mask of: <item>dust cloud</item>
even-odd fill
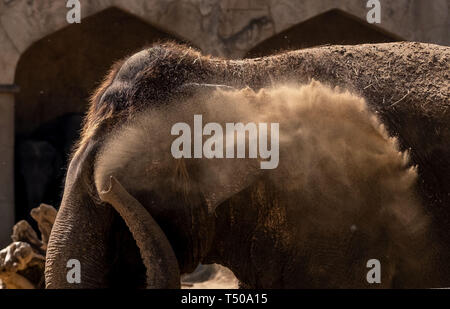
[[[200,90],[197,94],[179,98],[165,105],[151,108],[135,116],[114,132],[106,142],[96,164],[95,181],[98,191],[107,188],[109,176],[113,175],[121,181],[124,187],[132,191],[147,190],[170,196],[174,191],[188,195],[195,190],[201,190],[211,212],[224,201],[261,179],[270,183],[279,194],[278,210],[301,218],[297,228],[301,239],[305,239],[305,247],[312,232],[315,239],[341,235],[342,231],[350,234],[356,231],[367,237],[368,241],[377,244],[373,250],[385,254],[408,256],[416,256],[423,253],[422,239],[416,235],[424,235],[428,223],[415,192],[417,176],[416,168],[409,165],[408,154],[400,151],[396,139],[389,136],[387,131],[363,99],[347,91],[333,89],[314,81],[307,85],[279,85],[257,91],[251,89],[233,90]],[[279,166],[272,170],[261,170],[259,166],[260,158],[247,158],[175,159],[171,154],[171,144],[177,136],[170,135],[173,124],[183,122],[193,128],[194,115],[202,115],[203,123],[220,123],[224,129],[226,123],[279,123]],[[413,248],[408,245],[413,239],[417,245]],[[382,238],[389,234],[389,244]],[[209,136],[202,136],[204,142]]]

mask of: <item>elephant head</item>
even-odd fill
[[[108,236],[113,228],[113,222],[114,212],[117,212],[124,221],[134,239],[139,250],[142,261],[146,269],[146,283],[148,287],[157,288],[176,288],[180,286],[178,263],[170,244],[161,229],[149,213],[142,206],[139,202],[128,193],[114,177],[110,178],[109,186],[106,190],[98,192],[98,197],[94,197],[88,184],[86,175],[89,155],[76,155],[72,161],[69,170],[63,200],[54,225],[49,242],[46,263],[46,282],[47,288],[82,288],[105,287],[112,286],[108,273],[111,269],[110,245],[111,241]],[[67,262],[74,259],[79,260],[81,268],[81,281],[74,285],[67,280]]]
[[[128,227],[128,233],[139,254],[140,261],[145,267],[145,283],[148,288],[178,288],[180,284],[180,270],[191,270],[198,265],[198,258],[193,262],[179,261],[173,247],[166,234],[150,212],[154,211],[164,221],[166,213],[161,214],[161,209],[168,209],[169,214],[173,211],[183,213],[183,209],[194,207],[195,215],[201,217],[209,217],[212,209],[225,199],[243,188],[244,182],[237,188],[228,188],[218,192],[216,188],[224,188],[221,178],[208,177],[187,189],[185,176],[186,168],[183,161],[164,158],[171,152],[164,152],[154,145],[169,145],[160,141],[159,138],[170,140],[153,129],[158,128],[170,134],[170,129],[165,130],[159,126],[164,119],[158,112],[155,116],[150,110],[148,115],[137,116],[132,122],[128,122],[98,138],[90,140],[88,144],[80,147],[71,160],[67,174],[63,199],[50,237],[46,263],[46,288],[81,288],[108,287],[117,283],[111,282],[118,279],[111,278],[117,253],[113,252],[117,245],[111,235],[117,227],[116,220],[123,221],[120,225]],[[228,90],[228,86],[191,83],[184,85],[173,93],[184,96],[191,96],[193,92],[210,92],[217,89]],[[211,175],[219,175],[219,171],[228,170],[229,174],[225,178],[230,179],[235,168],[229,169],[224,168],[223,163],[208,163],[197,171],[200,180],[207,169]],[[70,269],[67,263],[74,259],[80,261],[81,283],[68,282],[67,275]],[[164,194],[153,194],[154,191],[168,191],[164,186],[172,187],[172,196],[183,196],[175,201],[162,201]],[[251,177],[253,169],[243,168],[243,163],[239,162],[241,169],[249,171],[246,177]],[[160,180],[172,178],[176,183]],[[153,206],[155,195],[157,201],[158,207]],[[188,220],[197,220],[190,213]],[[207,244],[201,244],[202,250],[206,250]],[[155,137],[149,136],[149,132],[155,132]],[[198,193],[198,187],[204,187],[203,191]],[[148,122],[149,117],[157,122]],[[203,210],[205,215],[198,214]],[[153,151],[145,151],[154,147]]]

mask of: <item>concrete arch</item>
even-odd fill
[[[367,22],[355,16],[338,9],[333,9],[313,17],[291,27],[263,41],[248,51],[245,56],[247,58],[265,56],[282,51],[306,48],[323,45],[349,45],[371,43],[383,43],[404,40],[397,35],[389,33],[378,27],[367,23]]]
[[[187,42],[177,37],[150,25],[141,19],[115,7],[111,7],[82,19],[81,24],[72,24],[47,35],[35,42],[23,52],[17,64],[14,83],[20,87],[20,92],[15,95],[15,105],[16,133],[25,134],[29,133],[40,124],[69,112],[81,113],[85,111],[89,96],[102,79],[113,63],[156,41],[172,40],[179,42]]]
[[[0,33],[0,42],[5,43],[5,52],[8,52],[8,62],[6,73],[1,75],[0,83],[5,83],[12,82],[14,78],[13,69],[17,64],[19,58],[32,44],[45,37],[68,26],[66,16],[69,9],[66,6],[66,1],[17,1],[3,2],[0,3],[0,18],[1,22]],[[159,14],[166,8],[160,3],[154,7],[149,2],[138,0],[130,0],[125,2],[117,0],[105,0],[103,1],[82,1],[81,10],[82,21],[93,15],[110,8],[114,7],[143,20],[150,25],[166,33],[182,40],[191,41],[189,37],[185,37],[172,30],[172,27],[163,21],[160,23]],[[187,32],[188,36],[193,32]]]
[[[147,24],[147,30],[153,27],[152,33],[158,32],[164,34],[163,38],[183,42],[182,36],[177,34],[162,23],[158,23],[158,16],[161,12],[152,8],[148,1],[134,0],[124,2],[113,0],[82,2],[81,10],[82,24],[68,25],[66,18],[67,11],[66,1],[33,1],[16,0],[0,2],[0,133],[0,162],[3,172],[0,176],[0,246],[8,242],[12,227],[15,221],[14,210],[15,201],[14,196],[14,143],[15,111],[20,115],[25,109],[25,115],[32,115],[36,110],[29,110],[20,102],[27,99],[14,82],[25,85],[25,89],[32,84],[33,80],[38,74],[27,77],[27,70],[21,70],[22,67],[30,66],[32,62],[20,61],[26,59],[36,46],[40,46],[41,52],[46,39],[51,38],[54,33],[64,32],[69,28],[80,28],[95,15],[105,11],[119,11],[131,18],[132,14],[137,23]],[[20,116],[20,120],[15,123],[20,127],[19,133],[28,132],[47,119],[38,119],[28,128],[22,125],[30,120]],[[53,109],[49,105],[44,114],[48,111],[50,117],[60,114],[65,111],[59,107]],[[131,43],[130,49],[121,54],[113,53],[111,56],[123,56],[135,49],[141,47]],[[69,111],[81,111],[75,104],[71,104]],[[45,61],[45,59],[39,58],[39,52],[35,61]],[[164,11],[164,5],[159,4],[159,9]],[[111,62],[102,68],[107,69]],[[47,85],[51,85],[51,81],[47,80]],[[23,72],[16,77],[16,72]],[[148,44],[152,40],[146,40]],[[18,99],[15,103],[15,95]],[[84,95],[89,92],[85,90]]]
[[[218,37],[223,44],[224,54],[233,58],[242,58],[252,49],[264,41],[292,27],[331,10],[337,10],[353,16],[358,19],[365,21],[369,8],[366,7],[367,1],[353,0],[323,0],[319,1],[311,0],[306,1],[288,0],[275,0],[273,1],[259,1],[255,2],[239,1],[226,1],[220,6],[223,11],[221,20],[218,24]],[[437,0],[433,1],[423,0],[407,0],[385,1],[381,0],[381,23],[376,25],[377,28],[391,35],[409,41],[427,42],[445,45],[450,44],[450,13],[449,8],[450,4],[449,0]]]
[[[81,23],[69,25],[46,36],[35,42],[23,52],[16,67],[15,82],[21,89],[15,96],[15,210],[16,220],[28,219],[30,210],[42,203],[58,206],[60,202],[64,172],[71,147],[78,135],[82,116],[87,109],[90,95],[101,81],[113,63],[157,41],[171,40],[182,43],[186,42],[150,25],[141,19],[115,7],[110,7],[83,19]]]

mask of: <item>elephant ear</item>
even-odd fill
[[[261,173],[259,160],[253,159],[206,159],[204,158],[199,161],[195,161],[194,165],[198,164],[195,169],[200,172],[196,177],[198,185],[207,204],[209,213],[213,213],[217,206],[232,196],[247,188]],[[175,93],[183,96],[188,95],[195,95],[208,96],[213,92],[218,90],[223,91],[238,91],[239,89],[226,85],[220,84],[194,83],[186,83],[176,89]]]
[[[217,206],[232,196],[247,188],[258,176],[261,172],[259,168],[259,162],[254,159],[203,159],[199,161],[195,161],[194,165],[197,164],[196,168],[199,172],[196,177],[198,186],[208,206],[208,212],[213,213]],[[194,95],[209,96],[214,91],[237,91],[238,89],[227,85],[219,84],[195,83],[186,83],[178,88],[174,93],[183,96],[190,96]]]
[[[178,262],[174,252],[166,236],[157,223],[150,214],[135,198],[130,195],[117,179],[111,175],[109,189],[99,193],[101,200],[110,204],[120,215],[123,218],[138,246],[142,260],[146,268],[147,284],[147,288],[180,288],[180,274]]]
[[[203,159],[201,163],[200,173],[198,176],[198,183],[205,201],[208,207],[209,213],[214,213],[216,207],[231,197],[245,189],[255,182],[257,178],[261,176],[262,171],[257,160],[245,159]]]

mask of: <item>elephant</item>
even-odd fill
[[[16,142],[16,189],[20,190],[16,196],[16,201],[17,217],[21,219],[30,219],[29,214],[31,210],[43,202],[51,204],[60,203],[62,186],[65,174],[64,171],[73,144],[78,138],[78,132],[81,126],[82,115],[74,113],[70,113],[52,120],[40,126],[28,136],[24,137],[19,137]]]
[[[35,140],[27,139],[18,141],[17,152],[17,161],[16,186],[21,189],[22,193],[18,197],[16,203],[16,208],[17,216],[22,219],[29,218],[29,214],[31,210],[42,202],[57,202],[53,200],[47,200],[53,198],[55,194],[52,191],[60,187],[55,182],[64,167],[61,155],[50,143],[44,140]]]
[[[450,124],[448,66],[449,48],[430,44],[406,42],[349,46],[327,46],[287,52],[267,57],[241,60],[227,60],[204,55],[189,47],[168,42],[156,44],[116,63],[91,98],[81,137],[71,158],[66,177],[63,199],[49,239],[45,272],[46,288],[98,288],[122,286],[141,288],[180,288],[180,274],[192,272],[199,264],[217,263],[230,268],[245,288],[440,287],[450,285],[450,236],[447,231],[450,226],[450,144]],[[278,121],[293,135],[280,135],[280,166],[272,170],[261,170],[257,159],[176,159],[170,155],[170,125],[191,122],[194,113],[203,113],[205,119],[250,121],[254,118]],[[68,260],[78,259],[81,266],[81,281],[74,284],[67,281]],[[368,281],[368,266],[374,258],[381,263],[381,282]],[[334,146],[330,152],[320,145],[326,142]]]

